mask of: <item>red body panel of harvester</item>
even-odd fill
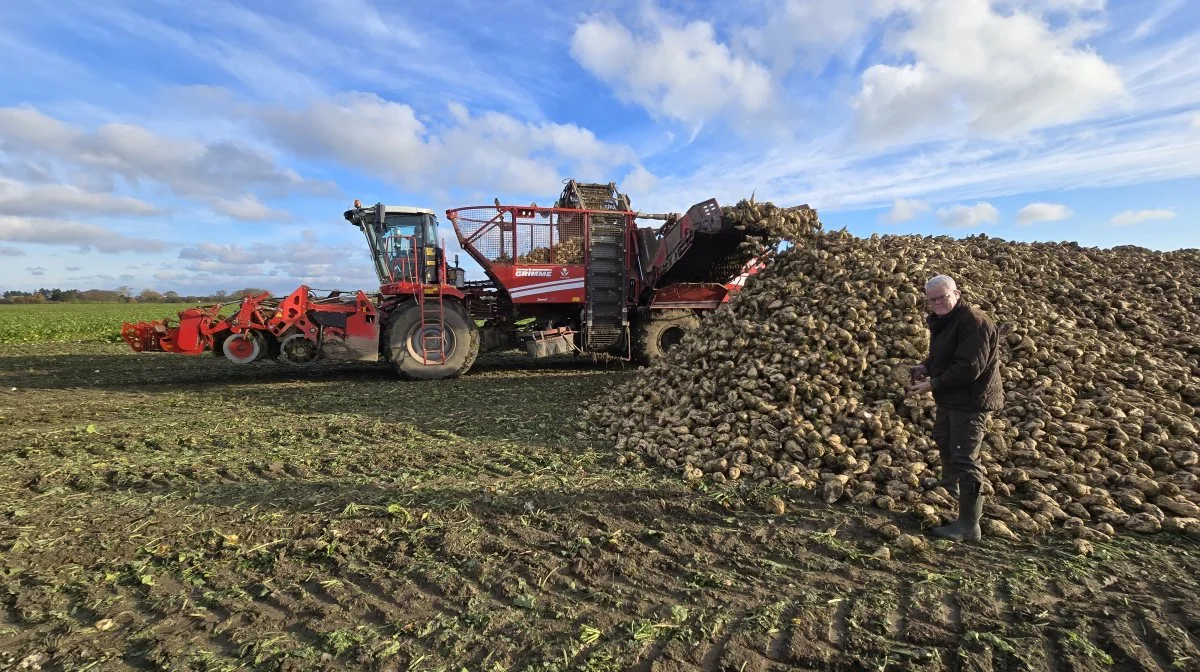
[[[499,282],[507,291],[514,304],[561,303],[579,303],[584,300],[586,271],[585,266],[577,265],[497,265],[492,267],[492,271]]]

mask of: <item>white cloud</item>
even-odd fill
[[[712,24],[704,21],[691,21],[681,25],[672,25],[670,20],[655,14],[648,18],[651,34],[637,35],[612,18],[592,18],[578,25],[571,39],[570,54],[583,67],[611,87],[621,99],[640,105],[653,116],[675,119],[695,127],[721,115],[750,116],[767,111],[777,94],[770,71],[756,61],[736,56],[727,45],[718,41]]]
[[[45,151],[49,153],[57,153],[69,150],[72,143],[82,135],[80,131],[65,123],[47,116],[30,107],[0,108],[0,148],[11,153],[17,153],[25,151]]]
[[[346,166],[382,176],[413,190],[480,189],[492,193],[510,191],[539,194],[560,183],[565,170],[601,179],[605,171],[619,166],[636,164],[638,158],[630,147],[599,141],[591,131],[572,124],[523,122],[505,114],[490,112],[473,117],[463,105],[449,104],[449,127],[438,129],[427,126],[409,105],[386,100],[373,94],[357,93],[314,102],[300,111],[276,107],[259,111],[258,118],[265,132],[292,151],[303,156],[334,160]]]
[[[126,236],[98,225],[44,218],[31,218],[0,215],[0,241],[35,243],[50,245],[75,246],[81,251],[93,249],[103,253],[130,252],[152,252],[165,250],[169,246],[164,241]]]
[[[133,188],[145,181],[163,184],[177,195],[207,203],[219,202],[234,196],[244,199],[252,197],[246,190],[257,189],[272,193],[330,193],[334,188],[330,183],[303,178],[291,169],[280,166],[273,157],[260,150],[232,140],[202,141],[163,136],[143,127],[121,123],[107,123],[91,131],[62,122],[29,107],[0,108],[0,150],[29,159],[53,162],[77,181],[89,178],[98,185],[107,182],[111,190],[120,177]]]
[[[1016,219],[1019,224],[1026,225],[1037,222],[1047,222],[1058,221],[1069,218],[1074,214],[1066,205],[1040,202],[1035,202],[1025,206],[1018,211]]]
[[[244,221],[262,221],[291,219],[291,214],[285,211],[273,209],[260,202],[254,195],[247,194],[236,200],[218,199],[211,204],[214,211],[232,218]]]
[[[1014,7],[1009,15],[997,12],[987,0],[932,0],[910,7],[912,27],[893,40],[896,53],[913,57],[911,63],[871,65],[862,75],[862,87],[853,102],[861,134],[868,142],[882,144],[958,135],[1006,137],[1039,128],[1075,122],[1122,98],[1126,90],[1119,71],[1096,53],[1073,44],[1088,31],[1087,25],[1068,21],[1065,27],[1054,28],[1038,15]]]
[[[1193,129],[1200,129],[1200,112],[1194,112],[1191,117],[1191,125]]]
[[[937,210],[937,214],[944,225],[955,229],[975,227],[983,223],[995,223],[998,219],[999,213],[997,209],[989,203],[981,201],[972,206],[958,204]]]
[[[692,171],[660,175],[655,197],[667,203],[708,196],[713,191],[721,201],[744,197],[757,184],[760,197],[791,203],[807,202],[827,213],[837,209],[872,209],[890,207],[896,199],[919,199],[938,202],[996,198],[1049,190],[1124,186],[1166,180],[1200,178],[1200,133],[1180,133],[1180,125],[1188,123],[1186,114],[1160,114],[1148,109],[1145,117],[1119,118],[1088,130],[1047,132],[1035,142],[959,142],[930,145],[921,151],[881,155],[864,148],[847,148],[814,142],[803,145],[785,145],[767,155],[740,156],[735,152],[697,156]],[[1188,89],[1200,95],[1200,78]]]
[[[886,214],[881,216],[881,220],[891,223],[898,223],[910,221],[929,211],[931,207],[927,202],[919,200],[899,198],[895,200],[891,210]]]
[[[265,283],[269,278],[272,285],[291,282],[290,290],[301,283],[328,288],[368,287],[377,283],[368,255],[362,247],[357,245],[323,243],[310,231],[301,231],[299,239],[282,243],[287,249],[286,256],[279,253],[281,244],[256,242],[248,245],[232,244],[198,243],[180,250],[179,258],[188,262],[181,267],[173,267],[168,271],[172,276],[158,278],[162,280],[182,279],[191,282],[203,277],[210,277],[227,284],[234,279],[243,283]]]
[[[1126,210],[1116,215],[1110,220],[1111,224],[1118,226],[1125,226],[1147,221],[1173,219],[1177,214],[1170,209],[1144,209],[1142,210]]]
[[[255,264],[263,261],[263,257],[255,255],[234,244],[227,244],[223,245],[205,242],[201,242],[184,248],[179,253],[179,259],[186,259],[204,261],[214,261],[226,264]]]
[[[14,257],[27,255],[24,251],[18,248],[10,246],[0,246],[0,256]]]
[[[214,275],[238,277],[259,276],[264,274],[264,266],[260,263],[264,261],[260,259],[259,263],[251,264],[229,263],[210,260],[196,260],[187,265],[186,270],[196,273],[202,273]]]
[[[657,178],[645,168],[639,164],[619,182],[622,192],[633,195],[648,192],[653,189],[657,182]],[[632,206],[636,209],[636,205]]]
[[[60,184],[31,186],[0,177],[0,214],[31,216],[43,215],[51,210],[55,215],[71,214],[124,215],[148,215],[163,214],[163,210],[151,204],[132,198],[88,191],[71,185]]]

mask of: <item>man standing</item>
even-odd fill
[[[927,282],[925,288],[926,303],[930,311],[927,320],[930,331],[930,351],[924,362],[912,368],[913,384],[907,389],[910,395],[932,392],[936,405],[933,438],[941,454],[943,473],[940,483],[952,489],[956,484],[960,515],[955,523],[932,529],[934,535],[955,540],[979,540],[983,501],[980,490],[986,476],[980,457],[981,444],[991,412],[1002,409],[1003,391],[1000,374],[1000,338],[995,323],[979,309],[962,300],[955,281],[946,275],[938,275]]]

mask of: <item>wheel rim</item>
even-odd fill
[[[677,346],[683,339],[686,334],[686,330],[678,326],[671,326],[664,330],[660,335],[658,340],[659,348],[664,352]]]
[[[254,361],[261,352],[261,346],[258,340],[250,334],[236,334],[229,337],[224,341],[223,350],[227,358],[236,363],[242,364]]]
[[[427,362],[437,364],[443,363],[453,356],[455,344],[454,332],[437,323],[427,323],[423,330],[420,324],[414,325],[410,331],[406,343],[408,355],[419,362]],[[444,339],[444,357],[439,337]],[[424,349],[422,345],[423,339],[425,343]]]
[[[295,365],[306,365],[315,362],[319,354],[316,344],[305,338],[303,334],[292,334],[284,339],[280,345],[280,353],[285,362]]]

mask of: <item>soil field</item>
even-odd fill
[[[0,350],[0,669],[394,670],[1200,670],[1200,546],[1192,539],[1158,534],[1095,544],[1091,556],[1078,555],[1067,536],[957,544],[934,539],[900,516],[817,502],[804,494],[685,484],[677,475],[619,465],[613,448],[579,439],[573,424],[579,402],[605,393],[632,371],[570,359],[538,362],[514,355],[484,356],[467,377],[434,383],[402,383],[381,365],[329,364],[300,370],[273,363],[238,368],[216,358],[131,353],[121,344],[4,345]]]

